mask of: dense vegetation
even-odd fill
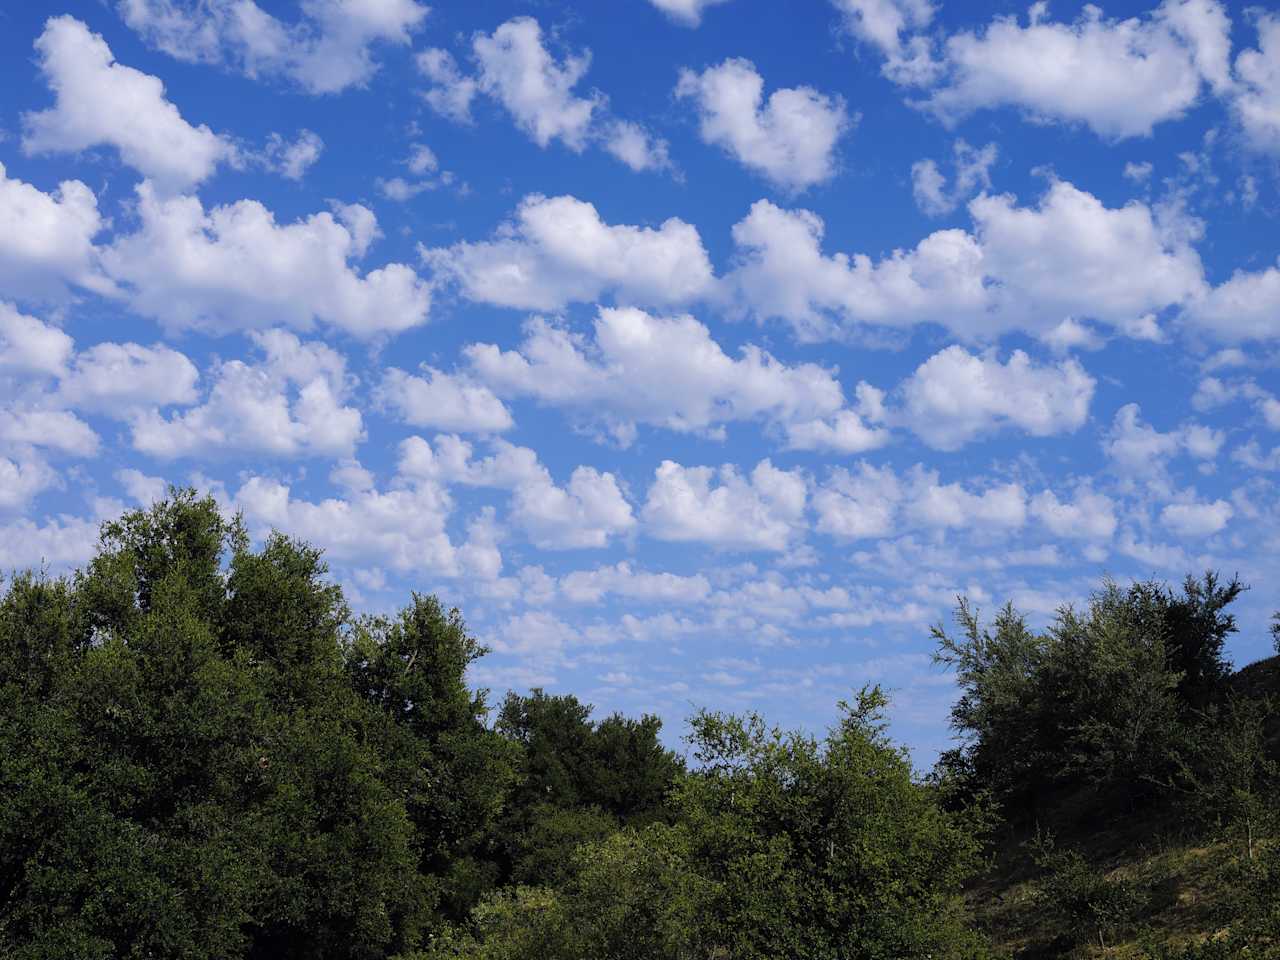
[[[1065,610],[1043,635],[1007,607],[988,628],[962,603],[957,636],[937,630],[939,660],[955,669],[962,695],[952,716],[964,743],[923,780],[885,733],[881,692],[857,691],[824,737],[776,730],[759,717],[700,712],[690,720],[686,757],[664,748],[657,719],[600,718],[572,696],[510,694],[493,708],[465,675],[482,652],[456,612],[420,595],[394,617],[353,616],[316,550],[278,535],[254,549],[240,525],[191,491],[173,491],[167,500],[104,526],[96,559],[67,579],[19,573],[5,583],[0,612],[0,956],[16,958],[354,958],[417,960],[772,960],[1003,956],[1012,941],[984,898],[1028,877],[1038,932],[1015,946],[1049,957],[1147,936],[1146,956],[1266,956],[1280,940],[1280,847],[1271,842],[1277,798],[1273,714],[1260,689],[1244,688],[1221,657],[1239,584],[1205,576],[1174,592],[1158,584],[1106,585],[1085,610]],[[1174,948],[1137,926],[1160,896],[1159,882],[1106,869],[1088,838],[1124,825],[1177,823],[1188,837],[1230,845],[1217,880],[1234,891],[1212,923]]]

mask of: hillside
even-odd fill
[[[1133,918],[1114,934],[1104,949],[1095,942],[1079,943],[1079,937],[1047,913],[1041,893],[1042,870],[1035,865],[1032,849],[1034,827],[1006,830],[1000,838],[990,871],[970,888],[967,894],[977,923],[999,954],[1015,960],[1048,960],[1060,957],[1138,959],[1177,956],[1184,950],[1214,950],[1215,937],[1221,945],[1221,956],[1271,956],[1261,952],[1242,953],[1221,941],[1237,899],[1242,847],[1240,842],[1192,828],[1182,810],[1175,807],[1139,817],[1107,816],[1089,789],[1055,798],[1046,820],[1053,823],[1058,844],[1079,850],[1092,868],[1108,879],[1134,884],[1147,895]],[[1253,700],[1273,699],[1280,704],[1280,655],[1246,665],[1228,679],[1233,692]],[[1272,711],[1265,725],[1269,756],[1280,762],[1280,711]]]

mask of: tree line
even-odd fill
[[[1049,822],[1062,796],[1082,792],[1129,817],[1172,804],[1241,843],[1242,890],[1261,891],[1231,922],[1233,935],[1258,945],[1280,939],[1280,911],[1265,891],[1280,875],[1271,814],[1277,799],[1268,703],[1234,694],[1222,644],[1236,626],[1227,608],[1243,587],[1206,575],[1174,591],[1158,584],[1106,585],[1083,611],[1067,609],[1041,634],[1009,607],[989,627],[962,601],[956,635],[937,628],[938,660],[954,669],[961,692],[952,719],[964,742],[923,778],[885,731],[885,696],[875,687],[854,692],[825,735],[776,729],[759,715],[700,712],[690,719],[684,756],[664,747],[657,718],[597,717],[575,697],[535,691],[493,703],[467,683],[467,668],[485,653],[456,611],[418,594],[394,616],[355,616],[316,549],[278,534],[255,548],[240,522],[191,490],[172,490],[165,500],[104,525],[94,560],[69,577],[23,572],[7,579],[0,602],[0,952],[18,960],[160,958],[415,960],[866,960],[997,957],[973,916],[971,895],[1007,833]],[[1070,924],[1100,933],[1124,921],[1127,897],[1042,829],[1034,850],[1051,906]]]

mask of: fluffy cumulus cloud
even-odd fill
[[[691,100],[697,112],[702,141],[722,148],[742,164],[784,189],[795,191],[829,180],[836,171],[836,145],[851,124],[842,98],[825,95],[809,87],[777,89],[764,100],[764,80],[749,60],[732,58],[699,74],[689,70],[682,71],[675,93],[678,98]]]
[[[1161,489],[1167,488],[1167,465],[1175,457],[1186,454],[1197,460],[1211,463],[1216,459],[1225,442],[1225,433],[1196,423],[1186,423],[1171,431],[1162,432],[1144,421],[1139,404],[1129,403],[1118,409],[1111,426],[1102,439],[1102,449],[1127,482],[1146,481]]]
[[[957,140],[953,147],[955,173],[952,184],[948,187],[947,180],[935,161],[928,159],[918,161],[911,166],[911,176],[913,193],[917,206],[928,216],[941,216],[954,211],[959,204],[978,191],[991,189],[990,169],[997,159],[999,148],[993,142],[980,149],[972,147],[963,140]]]
[[[58,395],[61,401],[72,407],[125,418],[146,407],[190,404],[195,401],[198,372],[195,366],[184,354],[162,345],[148,347],[133,343],[105,342],[78,353],[59,386]]]
[[[626,444],[634,438],[637,423],[683,432],[716,434],[726,422],[755,420],[781,425],[812,448],[838,446],[838,440],[858,428],[871,433],[854,411],[846,411],[843,390],[832,372],[814,364],[786,365],[754,345],[744,346],[738,359],[728,355],[711,336],[708,328],[691,316],[657,317],[635,308],[606,308],[599,311],[590,340],[539,318],[527,323],[525,340],[518,350],[505,351],[493,344],[476,344],[465,349],[474,375],[503,396],[526,396],[570,411],[583,422],[599,424]],[[843,414],[847,419],[831,426],[824,421]],[[824,425],[832,436],[820,434]]]
[[[362,338],[401,331],[426,321],[431,301],[429,286],[407,265],[394,263],[362,273],[352,262],[361,260],[378,234],[372,211],[360,206],[339,206],[292,223],[279,224],[270,210],[258,201],[244,200],[206,210],[196,196],[161,197],[145,183],[138,187],[138,230],[118,237],[101,255],[108,274],[122,286],[133,309],[171,329],[191,327],[217,332],[287,325],[306,331],[322,322]]]
[[[785,319],[807,338],[837,337],[867,327],[902,327],[928,322],[942,325],[963,337],[978,338],[1016,329],[1045,334],[1069,317],[1097,319],[1139,339],[1160,337],[1154,314],[1200,296],[1204,285],[1202,264],[1188,238],[1198,226],[1179,217],[1164,221],[1140,201],[1111,209],[1090,193],[1056,180],[1035,206],[1020,206],[1012,196],[983,194],[968,204],[974,230],[946,229],[930,234],[911,250],[897,250],[877,261],[865,254],[822,253],[823,221],[816,214],[759,201],[733,229],[738,261],[727,282],[746,310],[760,317]]]
[[[1212,502],[1202,502],[1192,501],[1169,504],[1162,509],[1160,516],[1161,523],[1174,533],[1182,537],[1193,538],[1205,537],[1220,532],[1227,524],[1235,513],[1233,507],[1224,500],[1219,499]]]
[[[1229,279],[1203,293],[1188,304],[1184,314],[1191,325],[1227,342],[1275,340],[1280,337],[1280,267],[1271,266],[1257,271],[1237,270]]]
[[[862,461],[855,469],[835,468],[827,480],[816,489],[812,500],[819,532],[844,540],[882,539],[918,530],[964,529],[977,531],[1006,532],[1023,527],[1027,518],[1027,495],[1018,483],[993,484],[975,492],[959,483],[941,483],[938,472],[918,464],[900,476],[889,466],[877,467]]]
[[[470,54],[476,68],[473,74],[464,73],[450,52],[433,47],[417,55],[418,69],[432,84],[423,96],[435,111],[463,124],[472,121],[472,105],[477,95],[484,95],[502,107],[521,130],[543,149],[556,140],[574,152],[581,152],[594,142],[636,171],[664,169],[670,165],[667,144],[633,121],[608,120],[607,97],[596,90],[582,96],[576,90],[591,65],[590,51],[570,54],[559,60],[546,48],[540,23],[532,17],[522,16],[504,22],[490,34],[478,33],[472,38]]]
[[[1061,500],[1053,491],[1047,490],[1036,495],[1030,502],[1031,513],[1055,536],[1072,539],[1097,540],[1109,540],[1118,528],[1117,507],[1114,499],[1083,486],[1076,490],[1074,498]]]
[[[1256,149],[1274,155],[1280,155],[1280,17],[1267,13],[1257,17],[1259,47],[1243,51],[1237,58],[1235,68],[1239,85],[1234,105],[1248,142]]]
[[[876,49],[885,59],[883,73],[895,82],[907,84],[923,84],[929,82],[939,70],[925,37],[914,33],[928,26],[937,10],[929,0],[833,0],[834,5],[844,14],[844,26],[854,37]]]
[[[0,568],[11,570],[55,567],[62,569],[87,563],[92,557],[98,542],[99,523],[106,517],[79,517],[68,515],[49,517],[40,523],[27,519],[19,519],[0,525]],[[0,475],[5,474],[5,462],[0,458]],[[0,483],[0,491],[7,487],[8,483]]]
[[[8,176],[5,166],[0,162],[0,295],[38,300],[64,299],[72,285],[109,294],[112,285],[101,273],[94,241],[105,225],[94,194],[87,185],[77,180],[64,181],[51,193],[45,193],[33,185]]]
[[[710,8],[728,2],[728,0],[648,0],[651,4],[679,24],[690,27],[696,27],[700,25],[703,15]]]
[[[303,17],[295,23],[283,22],[251,0],[116,0],[124,21],[154,46],[183,61],[226,64],[250,76],[284,76],[312,94],[330,94],[367,82],[378,68],[373,49],[380,44],[408,45],[427,17],[429,7],[414,0],[312,0],[301,4]]]
[[[351,386],[342,355],[319,343],[303,343],[290,333],[277,330],[254,335],[265,359],[254,365],[236,359],[220,364],[211,375],[212,385],[204,403],[166,417],[154,408],[131,419],[135,448],[159,459],[189,458],[216,459],[236,452],[278,457],[314,456],[349,457],[364,434],[362,415],[356,407],[344,405]]]
[[[437,436],[434,447],[418,436],[402,443],[401,472],[405,475],[441,483],[503,489],[511,492],[510,519],[526,533],[535,546],[546,549],[605,548],[614,536],[627,533],[636,525],[632,510],[615,475],[586,466],[575,467],[566,486],[558,486],[534,450],[498,440],[492,444],[493,454],[480,460],[473,456],[474,447],[454,435]]]
[[[1122,20],[1107,19],[1100,8],[1089,4],[1074,24],[1048,20],[1047,3],[1034,3],[1025,25],[1012,18],[998,18],[979,31],[960,31],[947,38],[942,56],[943,78],[922,105],[945,121],[953,122],[976,110],[1004,106],[1018,108],[1036,120],[1085,124],[1101,136],[1114,139],[1149,135],[1156,124],[1180,117],[1195,104],[1205,85],[1223,91],[1230,83],[1228,63],[1230,20],[1217,0],[1167,0],[1150,15]],[[1124,97],[1114,96],[1117,88],[1127,91]]]
[[[520,309],[555,310],[575,302],[592,302],[608,295],[632,302],[663,305],[697,299],[711,293],[714,278],[709,258],[696,228],[677,218],[666,219],[657,228],[605,223],[594,205],[569,196],[551,197],[533,195],[522,200],[512,221],[503,225],[491,241],[461,242],[450,247],[421,249],[422,258],[441,281],[452,283],[466,299]]]
[[[393,368],[387,370],[377,392],[378,400],[392,410],[405,422],[414,426],[457,432],[502,432],[514,426],[514,421],[509,410],[489,388],[465,376],[451,375],[424,365],[418,377]]]
[[[405,484],[385,491],[371,488],[317,501],[295,496],[290,484],[254,475],[238,488],[231,503],[243,513],[250,528],[260,534],[273,529],[325,546],[326,554],[333,561],[357,564],[376,564],[403,573],[423,573],[450,576],[462,572],[458,548],[450,539],[446,527],[454,505],[446,490],[434,483]]]
[[[598,603],[607,596],[616,596],[644,602],[667,604],[683,604],[699,602],[707,599],[711,592],[711,584],[705,575],[684,576],[665,572],[653,572],[634,569],[632,564],[624,561],[611,566],[573,572],[561,578],[558,587],[565,597],[575,603]]]
[[[115,147],[124,162],[166,189],[185,189],[210,177],[220,163],[237,161],[235,144],[202,125],[193,127],[167,98],[162,80],[116,62],[106,42],[73,16],[51,17],[36,44],[40,66],[57,99],[54,108],[24,115],[23,149],[28,153],[79,152],[97,146]]]
[[[974,355],[957,345],[944,350],[927,360],[902,384],[902,421],[930,446],[942,450],[954,450],[983,435],[1007,427],[1015,427],[1037,437],[1077,431],[1086,421],[1096,383],[1073,358],[1049,365],[1036,364],[1025,352],[1015,350],[1005,363],[993,353]]]
[[[38,493],[64,484],[56,463],[57,458],[87,458],[99,454],[103,440],[83,417],[109,417],[127,421],[159,406],[191,403],[195,398],[196,368],[185,355],[162,345],[148,347],[133,343],[102,342],[77,352],[74,340],[62,330],[0,301],[0,487],[0,508],[25,507]]]
[[[687,467],[666,459],[657,469],[642,511],[645,534],[661,540],[702,543],[725,549],[755,551],[783,551],[804,532],[809,483],[800,472],[777,469],[769,460],[763,460],[746,476],[731,464],[720,467]]]
[[[34,317],[22,313],[14,305],[0,301],[0,374],[39,375],[57,376],[63,374],[74,348],[74,340],[64,332]]]

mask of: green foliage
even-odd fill
[[[592,719],[590,707],[569,696],[507,694],[491,727],[487,694],[468,685],[467,671],[484,652],[456,612],[423,595],[392,616],[354,617],[316,549],[276,534],[254,549],[240,523],[191,490],[172,490],[165,501],[104,526],[95,559],[68,579],[18,573],[0,591],[0,953],[21,960],[152,958],[282,960],[837,960],[989,957],[970,925],[962,893],[984,867],[996,801],[1013,812],[1038,810],[1057,791],[1086,789],[1138,805],[1158,793],[1189,818],[1244,840],[1227,882],[1237,892],[1223,934],[1185,956],[1260,955],[1280,941],[1280,853],[1272,840],[1278,769],[1266,751],[1271,703],[1227,696],[1221,645],[1236,625],[1225,609],[1243,588],[1207,575],[1175,592],[1156,584],[1106,585],[1081,612],[1067,608],[1040,634],[1008,606],[988,629],[962,600],[957,638],[937,629],[938,660],[955,669],[961,693],[951,719],[967,739],[922,783],[884,730],[882,693],[864,689],[823,738],[775,729],[758,716],[699,712],[690,723],[691,766],[663,745],[657,717]],[[1042,906],[1062,925],[1104,942],[1142,906],[1141,887],[1094,870],[1080,853],[1043,850]]]
[[[990,787],[1012,815],[1032,816],[1052,792],[1081,783],[1122,799],[1127,807],[1146,803],[1169,786],[1194,750],[1205,715],[1223,697],[1229,666],[1222,657],[1224,639],[1237,628],[1226,608],[1244,589],[1236,579],[1224,586],[1212,572],[1199,579],[1187,578],[1179,594],[1158,583],[1136,583],[1124,589],[1108,581],[1082,611],[1064,606],[1046,632],[1036,635],[1010,605],[1001,610],[990,628],[983,628],[971,606],[962,599],[957,611],[958,637],[935,627],[936,661],[954,669],[961,694],[952,712],[952,726],[966,738],[966,748],[946,760],[952,780],[961,770],[969,781]]]
[[[1073,933],[1080,941],[1089,936],[1096,938],[1100,947],[1106,948],[1106,938],[1117,929],[1133,921],[1145,904],[1148,895],[1138,883],[1128,879],[1110,876],[1092,867],[1077,850],[1056,850],[1052,834],[1036,837],[1036,864],[1044,871],[1038,886],[1039,900],[1045,910],[1057,917],[1062,928]]]
[[[888,741],[879,717],[885,701],[878,690],[864,690],[823,741],[770,728],[759,717],[701,713],[693,719],[690,740],[700,767],[684,780],[675,797],[679,828],[687,838],[688,859],[710,888],[703,921],[706,940],[733,958],[959,956],[973,950],[957,899],[961,885],[979,866],[980,841],[975,818],[943,812],[933,792],[914,781],[907,756]]]
[[[648,960],[794,958],[978,957],[983,947],[967,929],[958,892],[980,863],[976,819],[942,812],[933,790],[914,782],[907,758],[886,739],[879,717],[884,701],[878,690],[864,692],[824,740],[771,729],[758,717],[701,713],[694,718],[690,741],[699,765],[680,780],[671,798],[674,823],[627,829],[577,847],[563,879],[553,889],[522,886],[496,894],[475,910],[470,923],[444,934],[423,957],[487,960]],[[563,718],[585,715],[564,701],[539,704]]]
[[[1185,793],[1187,810],[1207,826],[1228,831],[1241,839],[1247,858],[1253,859],[1257,840],[1274,829],[1280,817],[1275,801],[1280,792],[1280,765],[1268,755],[1267,721],[1276,711],[1271,699],[1249,699],[1232,695],[1205,710],[1195,728],[1196,740],[1182,762],[1177,783]]]
[[[224,521],[213,500],[174,490],[168,500],[104,526],[98,556],[73,580],[17,576],[0,599],[0,864],[0,954],[7,957],[372,958],[414,946],[433,923],[440,892],[427,850],[462,848],[487,826],[467,804],[479,797],[491,820],[513,775],[500,739],[482,727],[483,700],[458,688],[472,644],[453,623],[452,675],[412,689],[414,698],[433,683],[450,694],[430,704],[429,734],[371,702],[345,668],[350,615],[316,550],[276,535],[253,551],[237,521]],[[430,791],[466,814],[430,820],[408,801],[406,786],[422,765],[449,773],[448,789]],[[476,785],[472,777],[498,766],[501,772]],[[428,657],[423,668],[445,668]]]
[[[497,717],[496,730],[518,749],[520,780],[499,832],[504,838],[507,874],[513,882],[528,885],[558,884],[568,877],[573,852],[579,844],[604,838],[626,824],[637,825],[669,819],[666,800],[684,766],[660,741],[661,722],[650,715],[636,721],[615,714],[597,723],[590,720],[591,708],[570,695],[552,696],[536,688],[528,697],[509,693]]]

